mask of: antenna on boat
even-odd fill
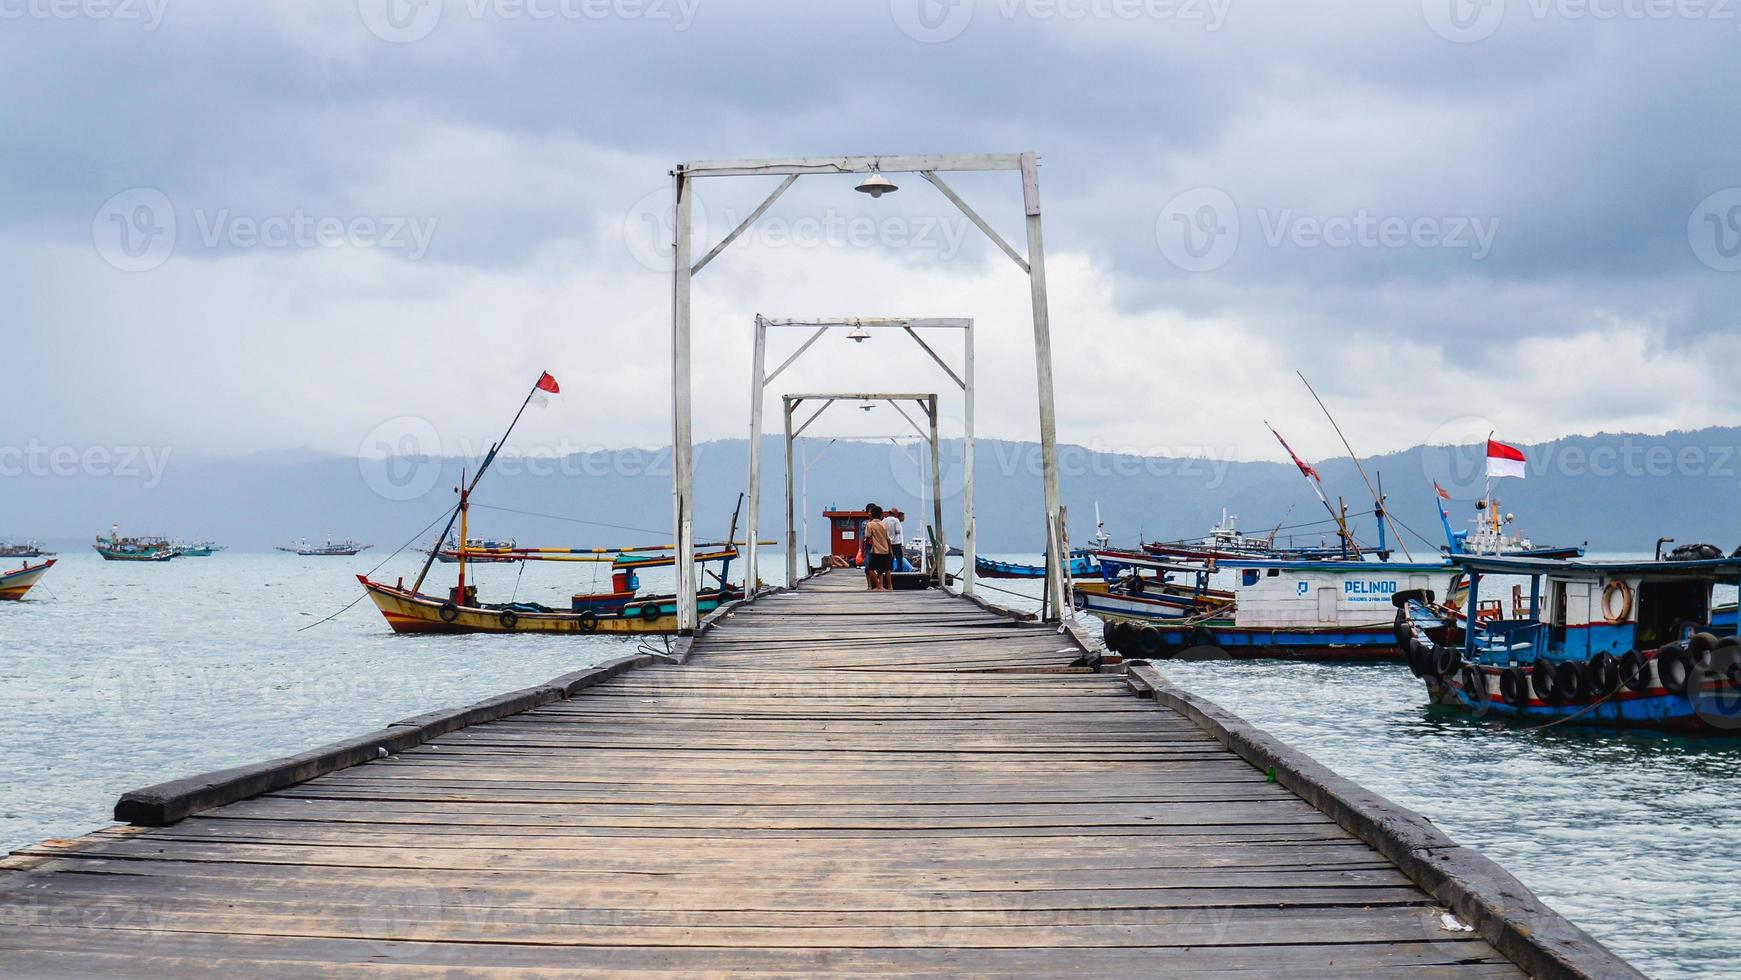
[[[1375,507],[1381,514],[1380,522],[1390,522],[1392,535],[1396,537],[1404,552],[1406,558],[1412,563],[1412,556],[1405,541],[1395,528],[1394,522],[1384,510],[1382,495],[1367,476],[1361,463],[1330,411],[1302,372],[1295,371],[1328,419],[1349,453],[1357,471],[1360,475],[1375,503]]]

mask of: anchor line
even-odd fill
[[[449,509],[444,508],[439,514],[408,540],[369,571],[366,575],[371,577],[389,562],[421,538],[433,526],[447,516]],[[357,597],[337,611],[321,620],[301,627],[294,631],[299,633],[331,621],[343,614],[367,596],[366,592]]]

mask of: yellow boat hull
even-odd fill
[[[678,629],[676,613],[653,616],[601,616],[567,612],[514,612],[506,617],[501,610],[456,605],[431,597],[375,582],[359,575],[359,580],[392,629],[399,633],[439,633],[443,634],[510,633],[593,635],[676,633]]]
[[[56,562],[51,559],[40,565],[33,567],[27,564],[23,567],[14,571],[0,573],[0,601],[20,601]]]

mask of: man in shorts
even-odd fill
[[[869,515],[863,526],[863,541],[867,556],[865,566],[868,585],[871,591],[892,590],[892,580],[891,569],[892,549],[887,526],[882,522],[883,512],[879,505],[871,504],[868,509]]]

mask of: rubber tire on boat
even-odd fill
[[[1658,678],[1663,688],[1673,694],[1691,698],[1696,688],[1698,671],[1693,653],[1675,643],[1660,650],[1657,658]]]
[[[1629,689],[1637,693],[1643,693],[1651,687],[1651,675],[1648,660],[1639,652],[1635,650],[1622,655],[1617,662],[1623,684]]]
[[[1407,664],[1413,676],[1420,678],[1425,676],[1425,670],[1424,655],[1428,649],[1418,640],[1410,635],[1401,645]]]
[[[1583,669],[1585,690],[1594,697],[1603,697],[1610,696],[1618,692],[1622,685],[1621,676],[1616,659],[1606,652],[1598,652],[1585,665]]]
[[[1546,703],[1555,704],[1563,701],[1554,683],[1555,677],[1554,664],[1546,658],[1537,658],[1531,667],[1531,677],[1533,688],[1537,697]]]
[[[577,621],[581,632],[591,634],[597,631],[599,623],[599,618],[596,610],[588,609],[580,613]]]
[[[1500,692],[1505,703],[1515,708],[1526,707],[1530,699],[1530,684],[1528,676],[1522,667],[1513,665],[1502,672],[1500,676]]]
[[[1111,644],[1111,648],[1122,655],[1133,655],[1135,651],[1133,632],[1134,628],[1129,622],[1118,622],[1113,625],[1112,632],[1113,640]]]
[[[500,624],[503,628],[511,631],[516,628],[520,618],[517,612],[511,609],[504,609],[499,612],[498,619]]]
[[[1710,668],[1717,677],[1726,679],[1732,685],[1741,687],[1741,637],[1728,636],[1720,639],[1712,649],[1712,660]]]
[[[1428,674],[1436,678],[1445,678],[1457,671],[1461,658],[1457,651],[1449,647],[1440,645],[1433,645],[1428,662]]]
[[[1109,650],[1118,651],[1113,639],[1115,624],[1110,621],[1104,621],[1102,631],[1102,644]]]
[[[658,619],[662,614],[662,609],[659,603],[650,603],[640,607],[640,614],[643,619],[649,621]]]
[[[1192,629],[1191,640],[1192,645],[1198,647],[1213,647],[1218,645],[1216,636],[1206,626],[1198,625]]]
[[[1465,664],[1461,672],[1460,678],[1465,695],[1475,702],[1479,704],[1489,702],[1489,698],[1485,672],[1478,666],[1471,664]]]
[[[460,609],[454,602],[450,601],[442,604],[438,610],[438,617],[442,622],[450,624],[456,621],[460,614]]]
[[[1139,656],[1144,659],[1151,659],[1158,656],[1162,645],[1160,632],[1152,627],[1143,627],[1135,632],[1135,645]]]
[[[1408,651],[1414,639],[1414,632],[1403,611],[1399,608],[1393,624],[1393,636],[1399,649]]]
[[[1586,694],[1583,681],[1583,673],[1579,664],[1569,661],[1561,661],[1554,666],[1554,687],[1562,702],[1578,701],[1584,698]]]

